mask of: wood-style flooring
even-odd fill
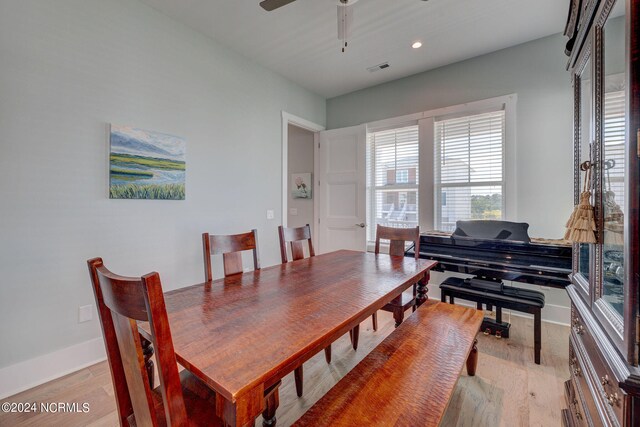
[[[444,426],[561,426],[560,411],[564,406],[563,383],[569,377],[568,364],[568,345],[569,327],[543,322],[541,365],[533,363],[533,320],[512,316],[511,338],[499,340],[491,336],[478,335],[479,361],[476,377],[469,377],[463,372],[442,424]],[[0,413],[0,426],[118,426],[113,391],[107,362],[102,362],[3,400],[3,402],[89,402],[88,413],[34,413],[12,414]],[[393,330],[393,320],[390,313],[379,311],[379,328],[377,332],[372,331],[370,318],[361,325],[359,348],[357,352],[352,350],[348,335],[334,343],[332,363],[328,366],[322,352],[304,364],[304,396],[297,399],[292,374],[284,378],[280,390],[280,406],[277,412],[278,426],[289,426]],[[261,426],[260,417],[255,426]]]

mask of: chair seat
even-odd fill
[[[214,427],[223,425],[222,420],[216,416],[216,405],[215,392],[208,387],[200,380],[186,369],[180,372],[180,381],[182,386],[184,399],[190,426],[210,426]],[[166,426],[166,419],[160,386],[151,391],[154,403],[154,407],[159,426]],[[136,426],[134,415],[130,415],[129,420],[131,426]]]
[[[416,304],[416,298],[413,294],[412,289],[409,289],[401,294],[401,295],[393,300],[382,308],[382,310],[387,311],[393,311],[397,307],[402,307],[405,311]]]

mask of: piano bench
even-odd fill
[[[511,287],[505,287],[502,292],[492,292],[485,290],[471,287],[469,283],[465,279],[454,277],[450,277],[440,284],[441,298],[441,302],[445,302],[448,295],[450,304],[454,304],[454,299],[457,298],[476,302],[479,309],[485,304],[489,307],[496,305],[496,324],[502,324],[502,315],[501,311],[503,308],[532,314],[534,317],[534,358],[536,364],[540,364],[541,338],[541,310],[544,306],[545,298],[543,292]]]

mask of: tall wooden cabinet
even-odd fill
[[[597,244],[574,244],[572,283],[567,289],[572,303],[572,322],[569,353],[571,378],[565,385],[567,408],[563,410],[564,425],[613,426],[640,426],[640,369],[638,365],[640,336],[639,317],[640,247],[640,149],[638,145],[640,128],[640,0],[571,0],[569,16],[565,32],[569,39],[565,52],[569,57],[567,69],[571,72],[574,91],[574,191],[577,204],[587,175],[591,174],[591,200],[595,210]]]

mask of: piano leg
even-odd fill
[[[533,309],[534,313],[534,359],[536,364],[540,364],[541,340],[541,308]]]
[[[498,306],[496,306],[496,323],[500,324],[501,322],[502,324],[502,308]]]

